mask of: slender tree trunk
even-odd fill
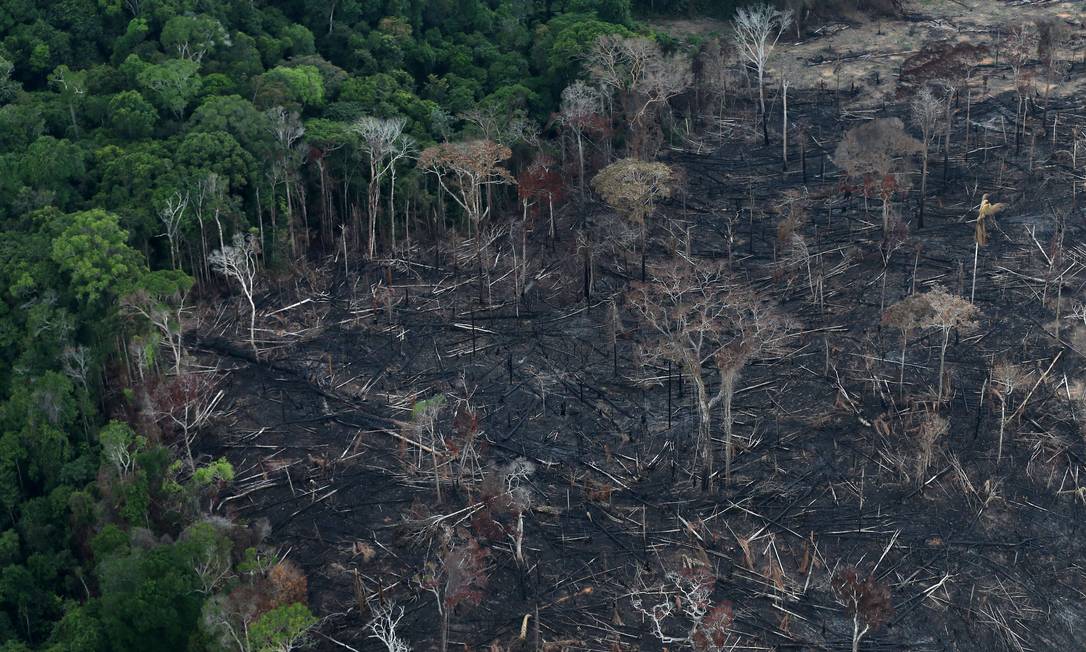
[[[1001,460],[1005,428],[1006,422],[1006,397],[1001,397],[1001,414],[999,435],[997,449],[997,465]]]
[[[585,169],[583,148],[582,135],[580,129],[575,130],[578,154],[579,172],[579,186],[581,199],[583,200],[585,196]]]
[[[782,82],[783,113],[782,126],[782,169],[787,172],[788,166],[788,105],[787,100],[788,82]]]
[[[899,375],[899,397],[901,397],[903,392],[903,379],[905,370],[907,346],[907,336],[904,330],[902,332],[902,340],[901,359]]]
[[[922,161],[922,175],[919,202],[918,225],[920,229],[924,228],[924,216],[926,201],[926,183],[928,174],[929,148],[927,136],[925,134],[925,140]]]
[[[949,341],[950,328],[946,328],[944,331],[944,336],[941,348],[940,357],[940,364],[938,386],[937,400],[941,401],[942,397],[944,373],[945,361],[945,354]]]
[[[722,375],[721,381],[723,384],[723,414],[725,441],[725,485],[731,485],[731,466],[733,454],[733,427],[732,402],[736,377],[736,373],[726,373]]]

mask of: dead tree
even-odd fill
[[[735,614],[729,601],[714,604],[711,598],[717,579],[706,565],[693,563],[678,570],[666,570],[662,579],[653,585],[642,584],[632,592],[631,605],[649,624],[653,634],[666,649],[675,644],[680,649],[691,649],[700,652],[721,652],[734,649],[738,639],[731,629]]]
[[[1037,52],[1045,70],[1045,87],[1042,112],[1042,126],[1047,125],[1047,116],[1050,94],[1054,76],[1061,63],[1060,52],[1069,42],[1072,34],[1063,20],[1056,18],[1048,18],[1037,21]]]
[[[1015,119],[1015,155],[1020,153],[1021,138],[1024,133],[1025,106],[1032,87],[1032,73],[1027,69],[1037,43],[1037,35],[1030,25],[1022,23],[1008,29],[1006,40],[1007,61],[1012,70],[1017,101]]]
[[[871,574],[862,579],[855,567],[847,567],[837,572],[832,579],[831,585],[835,598],[851,618],[853,626],[852,652],[858,652],[861,640],[869,633],[882,625],[893,613],[889,588],[878,582]]]
[[[284,184],[285,192],[288,228],[291,245],[291,253],[296,256],[298,252],[295,231],[294,206],[303,204],[303,200],[299,197],[300,190],[295,187],[299,184],[298,171],[304,159],[304,144],[301,140],[305,133],[305,128],[298,113],[288,111],[282,107],[274,107],[267,111],[271,131],[276,143],[276,154],[270,164],[271,168],[270,175],[272,183],[272,212],[273,242],[278,242],[276,234],[276,224],[277,188],[280,183]],[[303,234],[307,234],[309,230],[302,228]]]
[[[574,137],[577,150],[579,175],[578,181],[582,201],[585,193],[585,160],[583,139],[586,131],[598,126],[602,104],[600,95],[598,90],[580,81],[576,81],[562,91],[560,109],[558,115],[559,122],[569,130]]]
[[[648,119],[660,108],[668,105],[669,100],[689,88],[692,78],[689,60],[680,55],[665,55],[656,42],[646,38],[606,35],[599,37],[585,58],[585,66],[589,74],[607,93],[612,101],[617,100],[622,109],[622,115],[630,130],[629,154],[648,156],[653,153],[646,143],[646,128]]]
[[[642,281],[644,276],[647,233],[647,218],[653,211],[658,198],[671,196],[674,175],[672,169],[664,163],[642,161],[637,159],[627,158],[615,162],[601,170],[592,180],[592,187],[608,204],[640,229],[640,238],[642,266]]]
[[[395,166],[403,159],[410,155],[414,147],[414,141],[403,133],[407,121],[403,118],[377,118],[369,116],[363,116],[355,121],[351,128],[358,137],[360,150],[366,155],[369,167],[369,179],[367,191],[368,231],[368,257],[373,258],[376,254],[376,224],[380,201],[380,189],[382,180],[386,175],[393,174],[389,192],[395,193]],[[390,208],[394,208],[394,194],[390,194]],[[390,210],[389,221],[395,220]]]
[[[259,244],[254,236],[235,232],[233,239],[233,243],[213,252],[208,259],[214,270],[237,283],[241,289],[250,306],[250,316],[249,339],[255,357],[260,357],[255,340],[255,328],[256,310],[254,298],[255,284],[258,272],[257,258],[259,254]]]
[[[151,408],[155,419],[163,429],[174,432],[181,443],[185,461],[190,472],[195,472],[195,461],[192,451],[192,446],[200,431],[213,420],[222,415],[221,403],[226,393],[220,388],[223,378],[218,372],[189,371],[182,374],[165,378],[156,384],[151,394]]]
[[[913,294],[891,306],[882,314],[882,323],[898,329],[901,334],[901,351],[899,381],[899,396],[902,392],[908,339],[911,332],[929,322],[931,318],[931,306],[926,296]]]
[[[162,235],[166,237],[170,248],[171,269],[178,269],[180,254],[181,226],[183,218],[187,208],[189,199],[188,195],[178,191],[166,199],[158,209],[158,215],[166,231]]]
[[[970,302],[956,295],[948,293],[942,286],[937,285],[923,295],[930,308],[922,327],[937,329],[941,334],[939,379],[936,400],[941,402],[944,382],[945,355],[949,342],[950,333],[955,329],[966,329],[976,326],[975,318],[979,315],[979,310]]]
[[[449,624],[452,612],[459,606],[478,606],[482,601],[488,582],[487,568],[490,557],[489,551],[481,546],[475,538],[468,536],[448,543],[444,552],[440,553],[436,560],[427,561],[426,569],[417,580],[422,588],[434,594],[441,617],[440,651],[445,652],[448,648],[448,638]]]
[[[680,365],[695,386],[699,426],[695,462],[700,458],[703,488],[709,488],[713,474],[712,413],[717,406],[722,408],[725,443],[725,482],[730,481],[733,440],[732,400],[737,379],[750,361],[778,347],[790,324],[743,283],[730,275],[725,264],[694,263],[681,260],[653,268],[652,281],[637,285],[630,293],[629,300],[634,312],[647,328],[649,338],[642,345],[642,359],[645,364],[659,366],[665,361]],[[718,390],[711,395],[708,384],[706,365],[714,366],[719,378]]]
[[[484,204],[483,192],[488,186],[517,183],[509,171],[501,164],[511,157],[511,149],[487,139],[441,144],[427,148],[419,156],[419,166],[435,175],[443,191],[463,210],[473,234],[478,235],[482,224],[493,207]]]
[[[991,392],[1000,402],[1000,426],[997,447],[997,465],[1001,460],[1005,429],[1007,422],[1007,407],[1014,393],[1027,379],[1027,375],[1022,368],[1009,361],[1001,361],[992,368],[991,377]]]
[[[838,145],[833,158],[836,165],[842,168],[850,178],[861,180],[864,184],[866,199],[872,187],[890,188],[897,191],[907,186],[908,161],[912,155],[921,151],[921,144],[905,132],[903,122],[897,118],[880,118],[862,124],[849,130]],[[890,206],[884,195],[883,208],[883,232],[889,231]]]
[[[913,123],[921,132],[921,142],[922,161],[921,180],[918,215],[918,228],[924,228],[924,217],[930,148],[936,137],[936,129],[942,110],[942,101],[935,96],[928,87],[920,90],[910,103],[910,116]]]
[[[759,110],[765,146],[769,145],[768,130],[766,119],[764,80],[767,64],[780,37],[791,22],[792,14],[790,10],[779,10],[768,4],[761,4],[750,7],[740,7],[733,22],[735,43],[742,59],[755,70],[757,77]]]
[[[516,184],[515,177],[501,164],[512,156],[510,148],[488,140],[475,140],[435,145],[424,150],[419,157],[419,167],[435,175],[441,188],[463,211],[475,241],[476,260],[479,276],[479,298],[481,303],[483,296],[483,266],[482,257],[483,241],[482,226],[492,208],[492,204],[484,200],[494,185]]]

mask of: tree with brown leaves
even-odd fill
[[[913,294],[891,306],[882,314],[882,324],[897,328],[901,334],[901,352],[899,382],[899,396],[902,392],[908,337],[910,333],[930,320],[931,306],[925,296]]]
[[[642,344],[642,360],[649,366],[668,361],[680,365],[694,383],[699,424],[697,448],[702,467],[702,486],[708,488],[713,474],[713,456],[711,435],[712,413],[717,406],[722,407],[725,442],[725,482],[730,481],[733,441],[732,401],[737,380],[750,361],[779,347],[790,325],[768,302],[730,274],[725,264],[697,263],[682,259],[653,268],[651,282],[638,284],[629,294],[630,305],[647,329],[650,338]],[[719,375],[719,385],[715,394],[710,394],[706,369],[710,365]]]
[[[921,326],[927,328],[933,328],[939,330],[942,335],[940,351],[940,362],[937,400],[942,401],[945,361],[945,353],[948,346],[951,331],[958,328],[965,329],[975,327],[979,310],[969,301],[947,292],[942,286],[937,285],[923,295],[924,300],[930,305],[930,310]]]
[[[907,186],[908,160],[912,155],[921,151],[921,143],[905,132],[903,122],[898,118],[879,118],[854,127],[847,132],[836,148],[833,159],[835,164],[842,168],[848,177],[864,181],[865,199],[868,195],[868,189],[878,184],[885,187],[889,177],[896,191]],[[883,200],[883,225],[884,233],[889,229],[890,215],[889,201]]]
[[[419,167],[434,174],[443,190],[465,213],[471,230],[478,236],[482,223],[490,213],[491,206],[485,205],[483,190],[492,185],[515,184],[515,179],[502,163],[512,157],[510,148],[488,140],[476,140],[441,144],[424,149],[419,158]]]

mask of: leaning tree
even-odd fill
[[[729,481],[734,447],[733,440],[732,401],[737,380],[749,362],[779,347],[789,328],[789,322],[742,281],[734,277],[723,263],[696,262],[680,258],[674,262],[652,268],[652,281],[636,284],[629,294],[630,305],[645,327],[647,338],[641,349],[643,363],[654,367],[665,361],[680,365],[694,382],[699,423],[696,461],[700,458],[703,488],[709,486],[713,472],[713,457],[711,431],[713,409],[720,406],[722,410],[725,445],[725,482]],[[709,391],[709,375],[714,368],[720,384],[714,394]]]

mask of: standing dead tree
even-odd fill
[[[689,60],[680,55],[665,55],[654,41],[645,38],[604,35],[599,38],[586,56],[586,68],[590,76],[619,103],[630,132],[628,151],[630,155],[651,155],[654,149],[647,144],[647,128],[650,117],[654,117],[657,110],[667,105],[670,99],[685,91],[693,83]]]
[[[556,119],[574,136],[578,159],[578,182],[582,201],[585,193],[585,169],[584,136],[587,131],[600,129],[602,101],[598,90],[578,80],[562,91],[560,108]]]
[[[964,329],[976,326],[975,317],[979,315],[979,310],[970,302],[956,295],[950,294],[941,286],[937,285],[923,295],[924,300],[929,304],[930,310],[921,326],[927,328],[934,328],[941,332],[942,336],[940,350],[940,362],[938,386],[936,400],[941,402],[943,391],[944,381],[945,355],[951,331],[960,328]]]
[[[196,468],[192,447],[200,431],[212,421],[222,415],[221,404],[226,392],[220,388],[224,377],[216,372],[190,371],[164,379],[156,385],[151,395],[151,408],[155,419],[163,428],[173,432],[180,441],[185,460],[190,472],[195,472]]]
[[[276,154],[271,163],[270,175],[272,186],[272,212],[273,242],[277,242],[276,223],[277,188],[280,183],[284,184],[285,192],[288,228],[291,244],[291,253],[296,256],[298,252],[295,231],[294,206],[305,204],[300,196],[298,172],[305,155],[305,147],[301,140],[305,133],[305,129],[298,113],[288,111],[282,107],[274,107],[267,111],[271,131],[276,143]],[[309,231],[302,226],[303,235]]]
[[[658,198],[671,196],[674,175],[672,169],[664,163],[642,161],[637,159],[627,158],[615,162],[601,170],[592,180],[592,187],[608,204],[640,228],[640,237],[642,281],[645,277],[645,263],[647,232],[647,218],[653,211]]]
[[[792,14],[790,10],[779,10],[768,4],[759,4],[751,7],[740,7],[733,22],[734,39],[741,58],[756,71],[759,103],[759,112],[765,146],[769,145],[768,131],[766,116],[764,81],[767,64],[783,31],[791,24]]]
[[[883,313],[882,324],[897,328],[901,334],[901,350],[899,380],[899,395],[902,393],[907,349],[908,337],[911,332],[930,321],[931,305],[925,296],[913,294],[891,306]]]
[[[936,128],[943,109],[943,103],[929,88],[922,88],[910,103],[910,116],[913,123],[921,132],[921,145],[922,159],[921,180],[917,228],[924,228],[924,213],[926,201],[927,184],[930,148],[936,137]]]
[[[441,144],[427,148],[419,156],[419,166],[435,175],[442,189],[464,212],[472,232],[477,235],[483,222],[490,213],[491,206],[485,205],[483,192],[488,186],[517,183],[502,163],[511,157],[511,149],[487,139]]]
[[[385,119],[368,116],[362,116],[352,126],[352,130],[359,138],[359,148],[366,156],[369,167],[369,181],[367,191],[368,231],[368,257],[373,258],[376,254],[376,231],[377,215],[380,203],[380,191],[382,179],[391,173],[392,179],[390,186],[389,220],[395,220],[391,211],[394,207],[395,177],[395,166],[403,159],[410,155],[414,147],[414,141],[403,133],[407,121],[402,118],[393,118]]]
[[[182,221],[189,203],[189,195],[177,191],[163,202],[158,209],[158,216],[166,231],[162,235],[167,238],[170,250],[171,269],[179,269],[181,231]]]
[[[667,361],[680,365],[694,384],[699,426],[695,462],[700,458],[703,488],[709,488],[713,474],[712,413],[718,406],[722,409],[725,444],[725,482],[730,481],[731,465],[734,450],[732,407],[735,385],[742,371],[751,360],[779,347],[789,325],[788,321],[776,313],[767,302],[730,274],[725,264],[695,263],[680,259],[674,264],[653,267],[652,282],[638,284],[629,294],[630,305],[647,328],[649,339],[642,344],[642,359],[645,365],[659,366]],[[712,365],[720,378],[716,393],[710,393],[706,365]]]
[[[445,652],[448,648],[448,633],[451,614],[459,605],[478,606],[481,602],[489,579],[486,571],[490,557],[489,551],[481,546],[475,538],[468,536],[448,543],[445,551],[434,560],[427,563],[426,570],[416,579],[422,588],[434,594],[437,599],[438,609],[441,616],[441,626],[440,651]]]
[[[871,189],[877,186],[883,189],[883,231],[888,233],[890,222],[890,197],[907,186],[908,161],[911,155],[921,151],[921,144],[905,132],[903,122],[897,118],[880,118],[862,124],[849,130],[838,145],[833,158],[836,165],[844,169],[849,178],[863,180],[866,200]]]
[[[238,283],[250,307],[249,341],[255,356],[260,357],[255,340],[255,330],[256,310],[254,298],[255,286],[258,270],[259,243],[254,236],[238,233],[233,235],[233,244],[224,246],[210,255],[209,261],[213,269],[224,276]]]
[[[1025,128],[1024,124],[1026,103],[1030,96],[1033,82],[1032,75],[1029,69],[1029,64],[1037,44],[1037,34],[1028,23],[1023,23],[1010,27],[1007,31],[1006,42],[1007,61],[1012,71],[1017,99],[1015,119],[1015,155],[1020,154],[1021,138],[1024,134]]]
[[[862,578],[855,567],[847,567],[837,572],[832,579],[831,586],[836,599],[852,619],[853,631],[852,652],[858,652],[861,640],[869,633],[882,625],[893,613],[889,588],[878,582],[872,575]]]
[[[1020,366],[1008,361],[1001,361],[992,368],[991,375],[992,379],[991,392],[1000,402],[1000,426],[997,447],[997,464],[1001,461],[1005,429],[1007,422],[1007,407],[1015,391],[1019,389],[1026,382],[1028,375]]]
[[[483,242],[482,225],[492,208],[491,204],[484,200],[493,185],[516,184],[516,180],[502,164],[512,156],[510,148],[488,140],[475,140],[452,143],[444,143],[427,148],[419,156],[419,167],[434,174],[444,192],[463,210],[475,239],[476,260],[479,274],[479,294],[481,302],[483,295],[483,269],[482,256]]]

